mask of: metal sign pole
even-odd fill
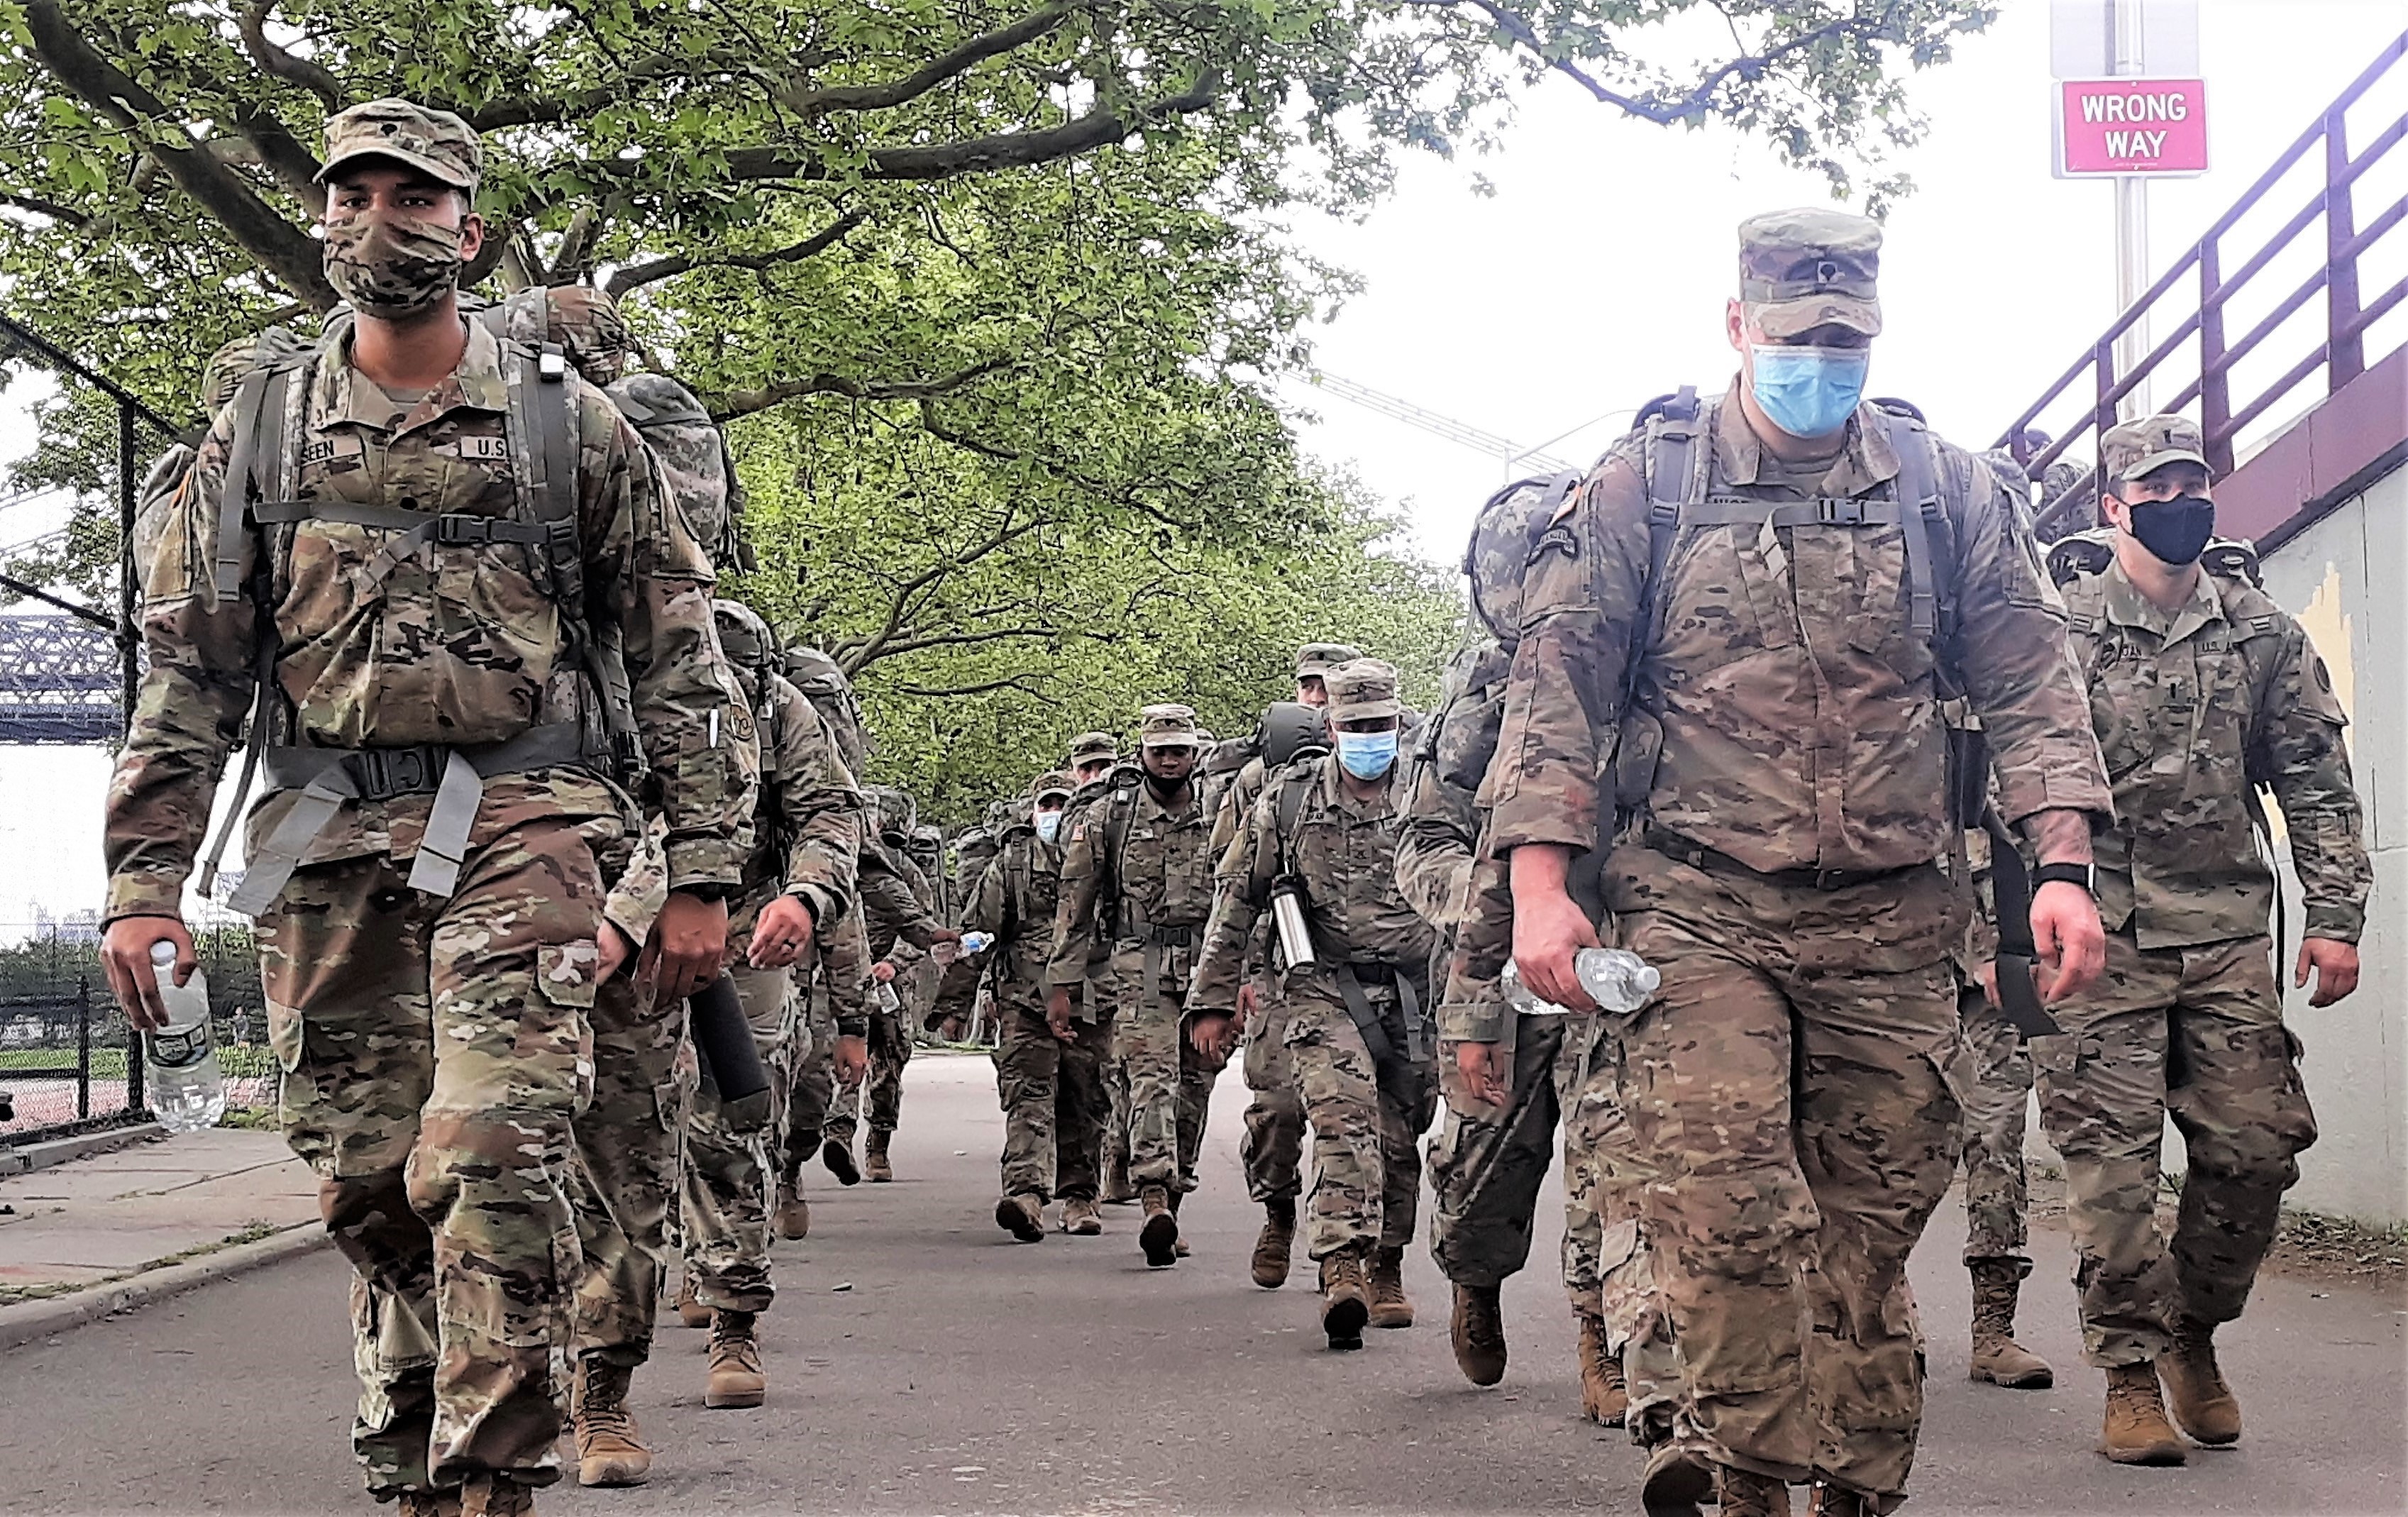
[[[2147,176],[2125,174],[2114,179],[2114,210],[2117,271],[2117,312],[2128,312],[2149,287]],[[2140,77],[2143,72],[2143,0],[2106,0],[2107,43],[2116,77]],[[2144,313],[2131,323],[2116,341],[2115,365],[2118,380],[2136,372],[2151,350],[2150,323]],[[2123,396],[2117,407],[2119,420],[2129,421],[2151,414],[2148,381],[2144,379]]]

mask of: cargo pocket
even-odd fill
[[[266,1004],[266,1034],[269,1047],[280,1068],[286,1074],[296,1073],[302,1066],[305,1042],[302,1013],[296,1009],[270,1000]]]
[[[513,1081],[523,1104],[534,1109],[561,1109],[581,1114],[591,1107],[595,1093],[595,1057],[593,1015],[597,991],[598,954],[594,941],[539,946],[537,951],[536,987],[541,1005],[529,1005],[516,1040]]]

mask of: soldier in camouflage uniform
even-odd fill
[[[877,786],[871,792],[876,837],[864,836],[859,883],[871,957],[867,1075],[839,1085],[828,1103],[822,1151],[823,1162],[847,1184],[853,1168],[852,1143],[867,1104],[867,1135],[858,1173],[877,1184],[893,1181],[890,1144],[899,1121],[903,1072],[913,1050],[910,1014],[903,995],[916,968],[932,961],[939,944],[957,944],[959,935],[934,916],[934,888],[902,849],[910,830],[910,798],[892,786]]]
[[[1880,328],[1877,223],[1815,208],[1755,217],[1742,227],[1741,293],[1726,312],[1742,375],[1718,404],[1671,407],[1608,455],[1542,533],[1534,551],[1497,757],[1485,783],[1491,852],[1510,861],[1510,911],[1478,894],[1466,932],[1493,973],[1507,946],[1535,995],[1579,1010],[1594,1006],[1572,963],[1600,927],[1662,971],[1662,992],[1624,1021],[1620,1104],[1650,1164],[1641,1218],[1685,1369],[1685,1451],[1713,1465],[1726,1517],[1786,1511],[1786,1481],[1815,1481],[1821,1513],[1883,1510],[1902,1499],[1921,1404],[1915,1338],[1899,1281],[1954,1168],[1958,1106],[1945,1075],[1960,1034],[1949,951],[1964,921],[1934,862],[1950,845],[1942,685],[1965,692],[1998,759],[2002,813],[2034,838],[2042,863],[2032,924],[2059,997],[2095,978],[2103,951],[2095,904],[2084,891],[2092,825],[2110,811],[2105,775],[2064,646],[2062,610],[1991,473],[1897,411],[1860,403],[1870,342]]]
[[[1049,971],[1048,1019],[1057,1038],[1096,1038],[1123,1059],[1128,1088],[1129,1169],[1144,1211],[1139,1240],[1150,1267],[1168,1267],[1186,1252],[1176,1224],[1178,1199],[1193,1188],[1212,1085],[1222,1067],[1181,1036],[1182,1009],[1213,894],[1209,823],[1191,777],[1197,753],[1194,712],[1183,705],[1148,705],[1141,712],[1141,780],[1111,790],[1070,818]],[[1074,1000],[1099,952],[1109,952],[1112,1007],[1090,1026],[1075,1021]]]
[[[966,908],[964,926],[994,936],[992,980],[1001,1026],[995,1058],[1006,1131],[996,1223],[1025,1242],[1042,1239],[1042,1210],[1051,1198],[1063,1200],[1062,1230],[1077,1236],[1095,1236],[1104,1230],[1096,1197],[1106,1111],[1101,1068],[1110,1028],[1077,1022],[1081,1009],[1073,1007],[1074,1033],[1068,1042],[1054,1038],[1045,1011],[1046,968],[1051,959],[1062,860],[1061,823],[1074,787],[1067,771],[1042,775],[1031,788],[1032,820],[1006,827],[1000,851],[982,874]]]
[[[2159,1381],[2180,1431],[2217,1448],[2240,1438],[2240,1408],[2215,1364],[2214,1332],[2240,1315],[2315,1125],[2298,1066],[2300,1045],[2285,1024],[2267,920],[2278,888],[2257,846],[2258,786],[2280,803],[2306,912],[2294,984],[2315,983],[2310,1006],[2332,1005],[2355,989],[2371,874],[2339,705],[2328,670],[2300,626],[2257,586],[2247,549],[2214,546],[2210,475],[2198,426],[2165,414],[2112,429],[2100,441],[2109,533],[2058,543],[2049,560],[2064,588],[2075,652],[2115,791],[2115,826],[2101,844],[2098,883],[2108,931],[2106,973],[2092,990],[2056,1011],[2065,1034],[2036,1046],[2043,1127],[2065,1161],[2086,1358],[2109,1375],[2102,1452],[2119,1462],[2181,1464],[2185,1448],[2165,1420]],[[2189,1160],[2171,1239],[2156,1224],[2162,1123],[2171,1114]]]
[[[1111,1204],[1134,1202],[1139,1195],[1129,1177],[1128,1087],[1125,1068],[1117,1050],[1108,1046],[1103,1053],[1102,1069],[1108,1106],[1099,1200]],[[1090,731],[1072,740],[1064,766],[1077,785],[1061,826],[1065,839],[1075,827],[1080,812],[1108,791],[1108,779],[1119,764],[1117,738],[1111,732]],[[1109,1026],[1113,1004],[1108,944],[1098,943],[1088,979],[1080,991],[1081,1021]]]
[[[1253,1096],[1244,1114],[1245,1135],[1240,1153],[1251,1198],[1266,1209],[1249,1267],[1256,1284],[1268,1289],[1283,1284],[1289,1272],[1297,1221],[1296,1201],[1302,1189],[1301,1167],[1306,1116],[1291,1066],[1269,965],[1259,953],[1239,993],[1238,1007],[1245,1047],[1240,1071]],[[1258,739],[1251,741],[1254,752],[1220,788],[1211,850],[1217,861],[1245,829],[1268,779]],[[1326,708],[1326,677],[1332,668],[1362,656],[1357,648],[1331,643],[1308,643],[1297,651],[1294,697],[1298,704]]]
[[[719,637],[755,716],[762,747],[760,795],[741,890],[731,909],[728,970],[770,1081],[770,1110],[765,1130],[739,1132],[729,1127],[713,1087],[687,1088],[680,1217],[685,1271],[700,1305],[713,1311],[706,1407],[758,1407],[766,1392],[754,1321],[775,1299],[769,1264],[772,1154],[779,1152],[800,1013],[790,966],[806,955],[823,925],[831,927],[852,904],[862,800],[810,703],[772,665],[778,648],[766,623],[738,602],[717,603]]]
[[[604,608],[632,687],[633,751],[666,821],[666,904],[635,972],[643,992],[682,997],[717,966],[753,776],[738,738],[751,727],[710,630],[709,561],[668,507],[642,446],[604,397],[571,374],[539,377],[535,354],[461,322],[453,287],[483,234],[469,208],[480,153],[458,117],[394,100],[343,111],[328,122],[326,272],[359,314],[294,372],[253,375],[212,425],[150,569],[143,630],[150,662],[108,804],[109,918],[104,958],[137,1025],[160,1020],[148,952],[161,938],[176,944],[179,977],[195,963],[178,912],[212,792],[264,664],[273,669],[251,731],[268,784],[251,817],[239,905],[255,915],[288,1141],[320,1173],[326,1226],[355,1267],[352,1306],[362,1392],[352,1438],[371,1492],[410,1512],[524,1513],[560,1470],[556,1445],[579,1248],[565,1177],[574,1169],[570,1118],[589,1095],[596,988],[618,966],[596,947],[606,885],[625,860],[633,815],[599,736],[609,703],[563,626]],[[563,408],[574,478],[540,487],[515,475],[548,405]],[[574,528],[575,554],[502,528],[558,506]],[[512,383],[536,398],[512,421]]]
[[[1225,1056],[1258,923],[1285,880],[1299,885],[1312,958],[1283,941],[1278,990],[1285,1040],[1314,1140],[1308,1252],[1321,1267],[1321,1323],[1331,1349],[1360,1348],[1362,1326],[1406,1327],[1414,1320],[1401,1280],[1403,1252],[1412,1240],[1421,1177],[1418,1140],[1434,1115],[1438,1092],[1427,981],[1434,934],[1399,891],[1394,861],[1398,825],[1398,741],[1403,709],[1393,665],[1359,658],[1326,671],[1327,717],[1335,750],[1297,761],[1270,780],[1220,865],[1211,926],[1189,1000],[1194,1045],[1209,1055]]]

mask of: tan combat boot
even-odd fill
[[[798,1240],[807,1238],[810,1230],[810,1213],[808,1203],[793,1181],[781,1182],[777,1195],[775,1226],[779,1237],[787,1240]]]
[[[1330,1350],[1354,1350],[1362,1348],[1361,1332],[1369,1315],[1369,1297],[1363,1255],[1358,1249],[1352,1247],[1324,1258],[1320,1263],[1322,1304],[1321,1321]]]
[[[1469,1286],[1459,1283],[1454,1286],[1450,1340],[1456,1364],[1471,1383],[1482,1386],[1494,1385],[1503,1379],[1508,1361],[1508,1350],[1501,1321],[1501,1308],[1498,1286]]]
[[[1114,1205],[1126,1204],[1138,1198],[1138,1192],[1129,1176],[1125,1150],[1107,1156],[1104,1175],[1100,1188],[1100,1199],[1103,1204]]]
[[[1064,1203],[1061,1224],[1064,1232],[1072,1236],[1099,1236],[1104,1230],[1103,1220],[1099,1205],[1094,1198],[1074,1198]]]
[[[395,1500],[395,1517],[460,1517],[462,1507],[458,1491],[404,1492]]]
[[[766,1381],[752,1312],[721,1310],[714,1314],[705,1402],[710,1409],[742,1409],[761,1407],[766,1395]]]
[[[2217,1364],[2213,1347],[2214,1325],[2185,1317],[2177,1321],[2173,1330],[2173,1347],[2156,1363],[2173,1421],[2183,1433],[2205,1446],[2223,1447],[2238,1441],[2242,1431],[2241,1410]]]
[[[1603,1319],[1584,1312],[1577,1314],[1579,1324],[1578,1353],[1582,1384],[1583,1414],[1589,1420],[1603,1426],[1617,1427],[1624,1425],[1630,1401],[1622,1365],[1609,1350]]]
[[[683,1274],[674,1307],[678,1318],[684,1326],[698,1329],[711,1326],[712,1309],[698,1301],[695,1276],[689,1270]]]
[[[839,1183],[846,1186],[857,1184],[862,1178],[848,1139],[828,1137],[823,1142],[820,1154],[823,1164]]]
[[[1290,1272],[1297,1217],[1295,1198],[1276,1198],[1265,1201],[1265,1220],[1254,1246],[1250,1265],[1253,1281],[1264,1289],[1276,1289],[1283,1286]]]
[[[893,1181],[894,1174],[889,1156],[891,1135],[873,1131],[867,1138],[862,1171],[865,1178],[874,1183],[884,1183]]]
[[[1787,1483],[1778,1479],[1722,1465],[1715,1473],[1721,1517],[1790,1517],[1791,1508]]]
[[[1981,1259],[1969,1265],[1973,1286],[1972,1346],[1970,1379],[2008,1388],[2042,1389],[2053,1385],[2053,1372],[2049,1365],[2019,1345],[2013,1337],[2022,1267],[2016,1260]]]
[[[1369,1275],[1369,1325],[1381,1328],[1406,1328],[1413,1325],[1414,1312],[1401,1278],[1403,1251],[1399,1249],[1379,1249],[1372,1255]]]
[[[1168,1209],[1175,1223],[1180,1215],[1184,1192],[1170,1190],[1168,1196]],[[1174,1245],[1174,1255],[1180,1259],[1191,1256],[1192,1250],[1182,1229]]]
[[[507,1474],[494,1473],[472,1476],[463,1485],[459,1510],[464,1517],[531,1517],[535,1510],[534,1487],[521,1483]]]
[[[1166,1186],[1151,1184],[1142,1188],[1140,1198],[1143,1215],[1139,1240],[1150,1267],[1162,1268],[1174,1265],[1177,1257],[1178,1225]]]
[[[1650,1517],[1701,1517],[1701,1508],[1715,1496],[1716,1478],[1714,1467],[1694,1453],[1675,1446],[1669,1437],[1652,1447],[1642,1476],[1641,1494],[1642,1510]]]
[[[1042,1202],[1035,1195],[1014,1194],[998,1198],[994,1213],[996,1224],[1023,1243],[1036,1243],[1043,1240]]]
[[[591,1356],[580,1359],[572,1389],[572,1427],[577,1453],[579,1484],[592,1488],[640,1485],[647,1479],[652,1455],[639,1440],[635,1421],[625,1406],[633,1367],[614,1365]]]
[[[2180,1466],[2186,1462],[2186,1448],[2165,1415],[2156,1366],[2146,1363],[2108,1368],[2103,1429],[2099,1451],[2114,1463],[2132,1465]]]

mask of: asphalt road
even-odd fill
[[[842,1190],[813,1169],[814,1235],[778,1252],[784,1295],[765,1324],[770,1397],[757,1411],[705,1410],[704,1335],[670,1325],[638,1386],[638,1411],[659,1457],[649,1487],[608,1493],[559,1487],[543,1510],[612,1517],[709,1511],[1025,1513],[1635,1510],[1636,1452],[1579,1418],[1570,1317],[1555,1278],[1553,1227],[1507,1295],[1513,1363],[1504,1385],[1482,1392],[1462,1382],[1447,1352],[1443,1284],[1422,1254],[1408,1268],[1423,1323],[1340,1356],[1322,1348],[1303,1267],[1283,1292],[1257,1291],[1244,1274],[1254,1222],[1233,1158],[1244,1093],[1233,1070],[1216,1099],[1204,1187],[1184,1213],[1196,1256],[1161,1274],[1142,1267],[1130,1209],[1110,1208],[1105,1237],[1015,1245],[990,1220],[1000,1128],[983,1060],[922,1057],[910,1066],[896,1184]],[[2060,1367],[2060,1390],[2013,1394],[1965,1381],[1968,1285],[1956,1261],[1961,1224],[1952,1206],[1918,1254],[1915,1283],[1931,1342],[1929,1399],[1914,1513],[2397,1513],[2408,1506],[2406,1314],[2346,1289],[2272,1279],[2224,1349],[2250,1425],[2243,1445],[2174,1470],[2121,1470],[2092,1454],[2102,1382],[2078,1365],[2063,1235],[2044,1229],[2022,1339]],[[352,1390],[340,1260],[322,1252],[0,1357],[0,1512],[367,1513],[344,1442]]]

